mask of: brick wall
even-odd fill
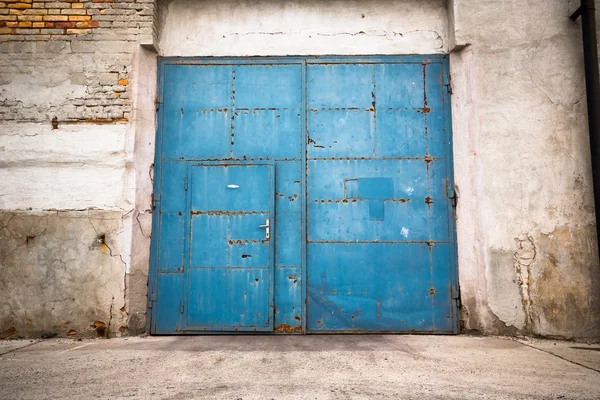
[[[59,2],[42,0],[0,0],[0,121],[49,121],[55,117],[61,122],[79,121],[98,122],[121,122],[129,119],[131,111],[131,94],[129,82],[133,55],[141,43],[151,43],[154,33],[154,0],[64,0]]]
[[[99,27],[99,21],[92,21],[93,16],[106,9],[89,8],[97,3],[90,2],[86,4],[77,0],[65,0],[61,2],[37,0],[37,2],[30,0],[4,0],[0,5],[0,35],[41,35],[36,39],[49,39],[51,35],[74,34],[80,34],[87,33],[90,29]]]

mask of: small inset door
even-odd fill
[[[272,244],[274,205],[274,179],[273,166],[266,164],[202,164],[190,166],[189,253],[189,265],[184,293],[187,305],[184,309],[185,330],[226,331],[271,331],[273,327],[272,302],[273,296],[273,248]]]

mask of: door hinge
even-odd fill
[[[454,300],[460,300],[460,295],[458,290],[456,286],[454,284],[451,289],[451,298]]]
[[[447,78],[446,83],[445,81],[444,85],[446,88],[448,94],[452,95],[453,93],[451,79],[450,75],[448,75]]]
[[[155,103],[156,111],[158,111],[160,107],[160,106],[163,102],[161,97],[159,96],[155,96]]]
[[[153,210],[156,208],[156,204],[160,202],[161,198],[160,194],[153,193],[152,195],[152,199],[151,206]]]
[[[456,208],[457,204],[458,198],[457,188],[454,186],[450,186],[449,184],[447,195],[447,197],[451,202],[453,208]]]
[[[184,312],[184,302],[182,298],[180,306],[180,313],[183,314]]]
[[[188,189],[188,177],[185,177],[184,184],[184,188],[186,192]]]
[[[151,308],[153,307],[153,305],[157,300],[157,294],[155,293],[150,293],[149,296],[149,303],[148,307]]]

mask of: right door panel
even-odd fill
[[[442,63],[357,63],[311,63],[307,67],[307,228],[307,330],[313,332],[451,332],[456,331],[453,288],[454,251],[447,161],[450,136],[446,129],[446,106]]]

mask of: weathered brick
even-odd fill
[[[21,21],[42,21],[43,16],[41,15],[20,15],[22,16],[18,16],[18,20]]]
[[[8,4],[8,8],[11,9],[25,9],[32,8],[32,4],[24,3],[11,3],[13,4]]]
[[[68,21],[68,16],[56,15],[46,15],[48,16],[43,16],[43,20],[46,21]]]
[[[84,8],[84,4],[82,3],[74,3],[70,6],[74,9],[82,9]]]
[[[60,29],[75,28],[75,24],[74,22],[64,21],[58,21],[54,23],[54,27]]]
[[[112,85],[117,83],[118,81],[118,73],[109,72],[107,73],[101,73],[99,76],[99,83],[102,85]]]
[[[57,28],[65,29],[68,28],[73,28],[75,24],[72,22],[65,22],[59,21],[54,23],[54,27]]]
[[[40,29],[40,32],[43,34],[51,34],[49,35],[56,34],[63,34],[66,32],[62,29]]]
[[[46,9],[47,8],[70,8],[70,4],[69,3],[61,2],[49,2],[45,4]]]
[[[62,11],[61,9],[61,14],[66,15],[87,15],[86,10],[82,9],[63,9]]]
[[[105,15],[131,15],[136,14],[136,11],[132,9],[106,9],[100,11],[100,14]]]
[[[43,22],[33,22],[33,27],[36,28],[43,28],[45,27],[45,23]]]
[[[22,22],[19,22],[18,25],[19,28],[25,28],[32,27],[32,22],[26,21]]]
[[[69,21],[89,21],[91,18],[91,16],[68,16]]]
[[[111,15],[96,15],[98,16],[94,16],[94,20],[101,21],[113,21],[115,20],[117,16]]]
[[[17,16],[15,15],[0,15],[0,21],[15,21],[17,20]]]
[[[5,27],[0,27],[0,35],[9,35],[15,32],[13,28]],[[2,38],[3,40],[6,38]]]
[[[17,34],[24,35],[39,34],[40,29],[16,29],[15,32]]]
[[[85,34],[91,31],[90,30],[90,29],[67,29],[66,32],[68,34]]]
[[[23,12],[23,15],[46,15],[48,12],[48,10],[44,9],[28,9]]]

